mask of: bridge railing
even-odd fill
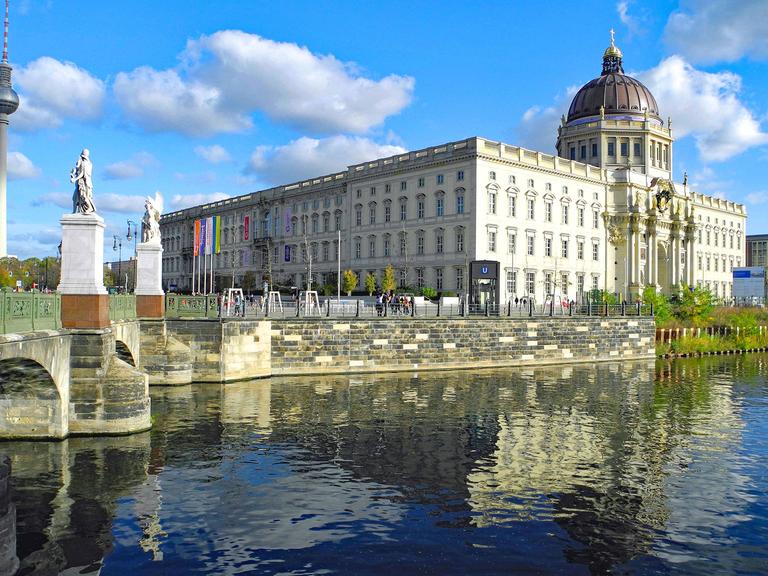
[[[165,298],[166,306],[165,314],[167,318],[216,318],[219,316],[218,303],[218,299],[216,295],[199,295],[193,296],[168,293]]]
[[[136,297],[132,294],[109,294],[109,317],[111,321],[134,319],[136,318]]]
[[[18,293],[7,291],[0,291],[0,323],[1,333],[23,332],[47,329],[61,329],[61,300],[59,294],[46,294],[38,292],[28,292]]]

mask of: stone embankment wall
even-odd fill
[[[276,375],[467,368],[551,364],[655,357],[655,327],[653,318],[621,317],[615,318],[576,318],[490,319],[377,319],[336,322],[324,320],[273,320],[271,324],[271,374]]]

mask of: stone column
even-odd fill
[[[63,327],[79,329],[102,329],[110,326],[108,296],[103,280],[103,242],[105,225],[104,220],[95,213],[89,214],[68,214],[63,216],[60,221],[62,225],[62,244],[61,277],[57,290],[61,295],[61,317]]]
[[[137,316],[141,318],[164,318],[164,293],[162,289],[162,246],[158,243],[142,243],[137,246],[137,272],[135,293],[136,297],[136,308]]]

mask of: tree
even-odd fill
[[[352,291],[355,290],[358,284],[358,276],[350,269],[343,271],[342,286],[343,291],[347,293],[347,296],[350,296]]]
[[[397,286],[395,276],[394,269],[391,264],[385,268],[381,282],[381,288],[383,292],[394,292]]]
[[[250,270],[246,271],[241,280],[241,287],[245,292],[249,292],[256,288],[256,276],[255,272]]]
[[[113,271],[108,266],[104,266],[103,273],[103,279],[105,287],[113,287],[115,284]]]
[[[642,300],[645,305],[652,305],[655,319],[657,324],[662,324],[672,317],[672,308],[668,298],[663,294],[657,292],[655,286],[651,285],[647,285],[642,292]]]
[[[336,286],[327,283],[323,285],[321,289],[324,296],[329,297],[334,295],[336,291]]]
[[[437,295],[437,290],[431,287],[423,287],[421,290],[421,295],[430,300],[436,297]]]
[[[374,274],[370,272],[368,272],[365,277],[364,281],[365,289],[371,297],[376,290],[377,285],[376,278]]]
[[[714,297],[709,290],[701,287],[691,288],[683,284],[677,308],[677,315],[684,320],[689,320],[696,324],[701,324],[705,322],[713,307]]]

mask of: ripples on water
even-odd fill
[[[17,508],[19,574],[209,574],[498,574],[521,573],[765,573],[768,562],[768,482],[765,463],[768,452],[768,356],[657,363],[647,362],[521,370],[263,380],[245,383],[152,389],[155,426],[150,433],[120,438],[79,438],[57,443],[4,443],[0,449],[13,457],[13,499]]]

